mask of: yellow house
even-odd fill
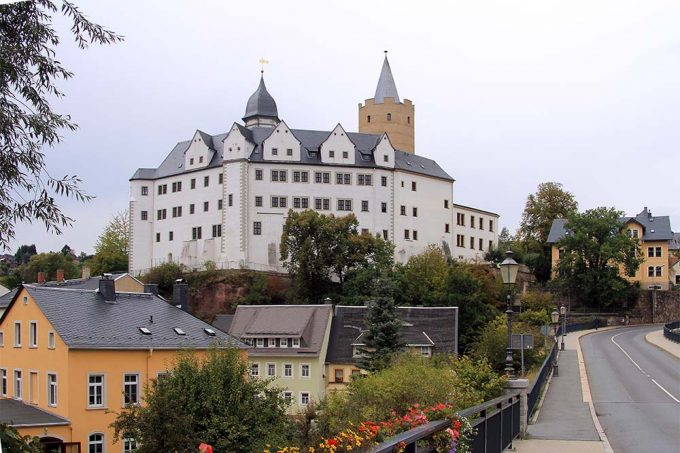
[[[359,367],[364,356],[366,325],[365,321],[367,306],[335,306],[328,350],[325,367],[326,391],[343,390],[353,377],[367,373]],[[400,330],[400,338],[406,349],[430,358],[434,353],[457,354],[458,342],[458,307],[398,307],[398,315],[402,323]]]
[[[675,239],[674,234],[671,229],[670,218],[666,216],[654,217],[646,206],[643,211],[633,217],[624,217],[619,220],[624,224],[629,236],[639,239],[644,261],[634,275],[627,275],[622,269],[620,273],[622,277],[632,282],[639,282],[642,289],[660,289],[667,290],[671,279],[669,247]],[[552,244],[551,256],[553,273],[555,273],[563,252],[557,245],[566,233],[566,219],[555,219],[548,237],[548,243]]]
[[[147,385],[171,369],[178,350],[189,348],[202,355],[214,343],[241,348],[246,355],[246,346],[153,294],[118,292],[112,278],[99,279],[97,290],[31,285],[21,286],[0,320],[0,398],[11,398],[23,406],[14,407],[15,413],[17,408],[53,416],[58,422],[30,423],[13,423],[22,434],[37,435],[47,444],[72,443],[89,452],[129,452],[137,448],[134,439],[126,439],[115,444],[110,426],[119,411],[128,404],[140,404]],[[186,295],[186,284],[180,283],[184,288],[179,294]],[[6,414],[0,414],[0,420],[5,421]],[[78,451],[74,445],[70,451]]]

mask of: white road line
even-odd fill
[[[680,404],[680,400],[670,393],[653,378],[652,378],[650,374],[643,370],[633,359],[615,340],[615,338],[622,334],[627,332],[622,332],[615,335],[610,338],[613,344],[615,344],[626,356],[639,370],[643,374],[648,378],[658,387],[671,398],[677,403]]]

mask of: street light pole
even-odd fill
[[[561,344],[560,349],[563,350],[565,349],[564,337],[566,332],[566,318],[567,312],[566,307],[563,303],[560,307],[560,312],[562,319],[562,327]]]
[[[500,265],[501,275],[503,282],[507,289],[506,302],[507,329],[508,333],[508,338],[507,351],[505,363],[505,371],[508,378],[515,379],[512,352],[512,316],[513,312],[511,304],[512,296],[512,288],[515,283],[519,267],[519,265],[512,257],[514,252],[510,251],[506,251],[506,258]]]

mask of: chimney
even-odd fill
[[[64,270],[62,269],[57,269],[56,274],[56,281],[59,282],[63,282],[64,280]]]
[[[188,284],[182,279],[177,279],[173,287],[172,303],[179,308],[186,312],[189,312],[188,301]]]
[[[87,266],[83,266],[82,269],[81,274],[81,278],[84,279],[89,279],[91,276],[91,271],[89,267]]]
[[[158,284],[150,283],[145,283],[144,286],[144,293],[152,294],[154,295],[158,295]]]
[[[104,274],[99,281],[99,292],[102,296],[106,302],[115,302],[116,300],[115,282],[110,274]]]
[[[40,272],[37,273],[37,282],[38,284],[42,284],[46,282],[45,272],[40,271]]]

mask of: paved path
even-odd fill
[[[614,451],[620,453],[647,451],[652,452],[680,452],[680,361],[647,342],[645,338],[651,331],[658,331],[659,326],[640,326],[601,332],[583,337],[581,341],[594,407]]]

